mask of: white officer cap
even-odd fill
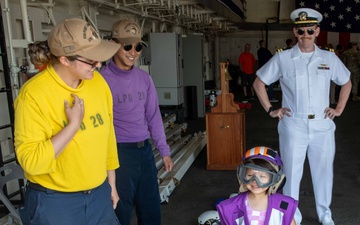
[[[291,19],[294,21],[295,25],[295,27],[301,27],[317,25],[322,21],[323,16],[317,11],[313,9],[309,8],[299,8],[295,10],[290,14]]]

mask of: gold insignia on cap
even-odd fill
[[[140,33],[140,31],[137,25],[133,23],[131,23],[127,24],[124,28],[125,32],[129,33],[133,35],[136,35]]]
[[[303,11],[298,14],[300,22],[301,21],[306,21],[307,19],[308,14],[305,12]]]
[[[130,31],[132,34],[136,34],[137,32],[137,31],[136,27],[132,27],[130,30]]]
[[[88,23],[84,26],[83,31],[83,38],[89,41],[90,42],[94,40],[95,41],[100,41],[100,36],[93,26],[92,26]]]

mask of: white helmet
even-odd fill
[[[236,196],[240,193],[233,193],[229,195],[229,198],[231,198]]]
[[[215,210],[204,211],[198,218],[198,221],[199,225],[220,225],[220,220],[218,212]]]

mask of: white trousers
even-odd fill
[[[335,123],[330,119],[300,119],[285,116],[279,123],[278,127],[280,146],[280,152],[287,181],[283,189],[284,194],[299,200],[299,196],[300,182],[302,178],[304,162],[307,155],[309,163],[314,191],[317,215],[321,222],[325,214],[331,215],[330,206],[332,198],[333,178],[333,164],[335,153]],[[295,219],[296,223],[301,223],[302,216],[298,208],[295,214]]]

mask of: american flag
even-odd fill
[[[360,0],[295,0],[296,8],[303,8],[303,7],[315,9],[323,15],[323,19],[320,24],[321,29],[321,33],[317,39],[317,44],[322,47],[328,43],[332,43],[335,46],[340,43],[346,48],[350,41],[354,41],[359,42],[360,36]]]

